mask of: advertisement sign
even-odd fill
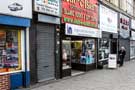
[[[103,31],[115,33],[117,33],[118,20],[118,16],[117,12],[114,11],[102,5],[100,5],[100,30]]]
[[[62,0],[62,23],[68,23],[80,25],[85,26],[97,28],[98,24],[98,1],[96,0]]]
[[[120,14],[120,34],[121,38],[129,38],[130,37],[129,24],[130,26],[129,19],[127,16]]]
[[[135,29],[135,20],[133,18],[131,21],[131,28],[134,29]]]
[[[100,30],[93,28],[86,27],[82,26],[75,25],[66,23],[66,29],[65,34],[68,35],[79,36],[92,37],[101,37],[101,33]]]
[[[60,16],[60,0],[34,0],[34,10],[38,12],[44,13],[56,16]]]
[[[0,14],[12,15],[15,16],[28,18],[32,18],[32,0],[0,0]]]
[[[108,68],[117,68],[117,55],[115,54],[109,54],[109,55]]]

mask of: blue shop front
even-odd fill
[[[1,8],[0,9],[0,90],[4,90],[15,89],[21,87],[25,87],[29,86],[30,81],[29,64],[29,32],[28,28],[30,27],[30,20],[32,17],[32,4],[31,0],[19,0],[15,2],[16,1],[7,0],[5,1],[1,0],[0,3]]]

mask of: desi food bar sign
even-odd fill
[[[98,4],[97,0],[62,0],[62,23],[69,23],[85,26],[97,28],[98,22],[98,7],[97,2]]]

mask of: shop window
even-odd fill
[[[63,69],[70,68],[71,68],[71,63],[84,64],[91,64],[95,63],[95,40],[93,39],[84,39],[82,40],[62,40],[62,55],[63,65]]]
[[[15,71],[22,70],[21,61],[21,31],[17,30],[0,30],[0,73],[11,72]]]
[[[71,43],[72,47],[71,48],[72,52],[71,59],[72,59],[72,63],[86,64],[90,64],[95,63],[95,40],[93,39],[86,39],[82,40],[76,40],[72,41],[72,45]]]
[[[110,51],[110,49],[109,40],[100,40],[99,43],[99,60],[104,60],[108,59]]]

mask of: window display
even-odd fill
[[[71,63],[86,64],[90,64],[95,63],[95,39],[84,39],[82,40],[62,40],[62,55],[63,65],[63,69],[71,68]]]
[[[21,32],[18,30],[0,30],[0,73],[7,72],[15,71],[17,70],[21,70],[21,60],[20,55],[21,57],[20,48],[20,44]]]
[[[108,59],[110,51],[110,49],[109,40],[104,40],[106,39],[102,40],[104,39],[101,40],[100,38],[99,43],[99,59],[100,61]]]
[[[86,39],[84,40],[76,40],[72,41],[71,47],[72,45],[71,50],[72,48],[72,58],[71,56],[72,60],[72,63],[89,64],[95,63],[95,55],[94,57],[95,53],[95,40],[93,39],[87,39],[89,40]]]

